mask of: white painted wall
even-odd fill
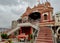
[[[55,13],[55,25],[60,25],[60,14],[56,15]],[[59,20],[59,21],[58,22],[58,20]]]

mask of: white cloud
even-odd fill
[[[0,27],[10,27],[11,25],[12,20],[17,20],[20,16],[23,12],[24,13],[28,5],[26,2],[23,2],[23,3],[16,5],[10,5],[12,6],[8,5],[0,5]]]
[[[0,5],[0,27],[7,27],[11,26],[12,19],[13,20],[15,20],[19,18],[21,16],[17,14],[14,14],[12,11],[12,10],[15,11],[17,10],[18,11],[17,9],[21,9],[19,8],[18,8],[15,6],[4,6]]]
[[[14,20],[18,19],[20,16],[21,15],[23,14],[28,6],[33,7],[33,6],[38,4],[38,0],[0,0],[0,27],[10,27],[11,25],[11,21]],[[49,0],[47,1],[51,1],[50,2],[54,9],[54,13],[60,11],[59,9],[60,9],[59,3],[60,5],[60,0],[56,1],[58,0]],[[46,1],[47,0],[42,1],[44,0],[40,0],[41,3]]]

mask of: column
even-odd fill
[[[20,28],[20,35],[22,32],[22,28]]]
[[[30,28],[30,34],[34,33],[33,32],[33,30],[31,26]]]

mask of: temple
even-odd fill
[[[34,6],[33,8],[27,7],[26,11],[24,12],[24,14],[22,14],[21,18],[18,19],[19,19],[12,22],[12,30],[7,33],[10,37],[11,38],[14,35],[14,36],[17,36],[18,39],[24,38],[24,40],[26,39],[26,40],[28,40],[28,41],[32,39],[34,40],[33,42],[35,43],[54,43],[54,35],[52,35],[56,33],[56,29],[57,29],[57,35],[59,30],[60,31],[60,30],[57,29],[60,26],[58,25],[59,23],[57,24],[57,22],[56,21],[57,20],[56,15],[54,19],[54,16],[53,16],[53,7],[51,6],[50,2],[46,1],[46,2],[41,4],[40,3],[37,6]],[[56,18],[56,20],[55,19]],[[30,35],[32,35],[30,36]],[[60,29],[60,28],[59,28]],[[60,33],[60,32],[59,32]],[[32,37],[31,37],[32,36]]]

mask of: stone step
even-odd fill
[[[36,39],[53,39],[50,37],[39,37]]]
[[[37,34],[40,35],[50,35],[51,36],[53,34],[49,33],[51,34],[41,33]]]
[[[37,41],[44,41],[42,42],[47,41],[51,41],[53,40],[42,39],[37,39]]]
[[[50,37],[51,36],[52,38],[52,35],[42,35],[42,34],[37,37]]]
[[[52,32],[50,28],[48,27],[40,27],[40,30],[38,36],[36,40],[36,43],[53,43],[52,34]]]
[[[50,32],[51,33],[53,31],[44,31],[40,30],[39,32],[43,32],[41,33],[46,32]]]
[[[37,38],[36,40],[40,39],[43,40],[54,40],[51,38]]]
[[[38,33],[47,33],[47,34],[49,33],[45,31],[41,31]],[[51,33],[53,32],[48,32]]]
[[[45,33],[46,32],[47,34],[48,31],[40,31],[40,33]],[[50,33],[52,33],[52,32],[48,32]]]
[[[47,40],[47,42],[45,41],[46,42],[40,41],[35,42],[38,43],[54,43],[51,41],[48,42]]]

